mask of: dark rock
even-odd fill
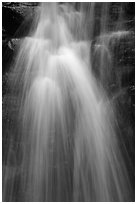
[[[33,3],[18,3],[6,2],[2,4],[2,73],[3,75],[10,70],[11,64],[13,62],[15,54],[19,44],[20,44],[20,38],[24,37],[29,34],[30,27],[32,23],[34,15],[34,11],[36,7],[37,4]]]
[[[26,34],[28,34],[30,27],[31,23],[32,23],[36,7],[34,2],[34,4],[30,3],[13,3],[7,4],[9,3],[3,3],[2,12],[2,24],[3,30],[5,30],[8,36],[8,37],[13,38],[18,38],[26,36]],[[4,38],[4,33],[3,36]]]
[[[8,46],[10,45],[10,41],[8,41],[8,38],[7,40],[3,40],[2,43],[2,74],[4,74],[9,71],[10,67],[13,57],[14,50],[10,48],[12,47]]]
[[[8,38],[2,41],[2,73],[3,75],[10,70],[12,62],[13,62],[15,54],[20,44],[20,41],[22,40],[18,39],[12,39]]]
[[[2,25],[4,29],[5,29],[8,34],[9,37],[14,36],[15,33],[21,24],[22,20],[23,22],[23,17],[13,9],[12,8],[3,6],[2,11]]]

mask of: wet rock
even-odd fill
[[[15,54],[18,47],[20,43],[20,39],[28,35],[32,23],[34,18],[35,9],[37,8],[38,3],[19,3],[7,2],[3,2],[2,7],[2,73],[3,75],[10,70],[10,67],[14,59]]]
[[[22,40],[15,38],[17,39],[12,39],[8,38],[2,41],[2,73],[3,75],[8,72],[9,72],[9,71],[14,60],[14,59],[16,52],[17,51],[20,44],[20,41]]]
[[[8,34],[8,36],[13,36],[21,24],[21,23],[23,20],[23,16],[20,15],[20,13],[17,13],[16,10],[15,10],[11,7],[5,6],[7,7],[3,6],[2,11],[2,25],[4,29],[5,29]]]
[[[13,37],[15,38],[24,36],[27,32],[27,28],[29,31],[30,24],[33,20],[34,15],[35,11],[36,8],[35,3],[3,3],[2,6],[2,26],[3,28],[7,33],[9,37]],[[26,24],[25,26],[23,25]]]

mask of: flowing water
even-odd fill
[[[32,31],[29,36],[23,39],[17,56],[15,66],[13,71],[17,75],[12,79],[19,99],[19,112],[18,121],[20,124],[19,133],[19,141],[22,142],[23,150],[20,168],[15,167],[12,169],[7,168],[4,170],[3,183],[3,201],[8,196],[8,201],[13,201],[16,196],[14,191],[19,191],[19,201],[115,201],[131,201],[131,188],[128,173],[119,147],[118,138],[115,129],[115,115],[112,103],[107,95],[107,87],[111,79],[110,70],[112,71],[111,61],[111,56],[108,47],[108,42],[116,37],[117,39],[124,35],[129,35],[126,31],[113,32],[104,34],[106,31],[106,22],[109,18],[103,13],[107,13],[108,6],[102,6],[102,19],[100,25],[101,33],[94,43],[94,48],[92,58],[90,54],[91,49],[90,44],[90,40],[94,35],[93,28],[95,23],[94,16],[94,3],[87,5],[82,3],[77,10],[75,4],[71,3],[58,4],[54,3],[43,3],[36,13]],[[17,186],[16,175],[19,175],[19,181]],[[9,186],[8,177],[13,178]],[[97,67],[96,72],[92,67]],[[94,66],[94,59],[97,65]],[[116,29],[120,25],[117,24]],[[10,151],[9,155],[13,154]]]

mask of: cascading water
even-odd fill
[[[126,168],[119,146],[114,124],[115,118],[113,107],[107,96],[105,89],[98,81],[99,81],[91,67],[90,58],[90,47],[88,33],[88,25],[85,20],[88,14],[85,7],[81,6],[79,11],[75,11],[73,3],[58,4],[54,3],[44,3],[38,10],[35,21],[33,33],[22,41],[18,55],[16,59],[16,64],[13,71],[17,76],[13,78],[19,97],[20,104],[19,113],[19,117],[21,125],[19,136],[19,140],[23,143],[23,149],[22,160],[20,169],[16,168],[12,172],[7,169],[4,170],[3,183],[3,199],[5,201],[8,193],[8,201],[13,201],[16,184],[15,175],[19,173],[19,193],[20,201],[114,201],[131,201],[131,187]],[[95,46],[93,58],[98,57],[99,61],[98,67],[102,73],[105,68],[111,67],[111,58],[108,50],[104,39],[99,38]],[[105,80],[104,74],[100,75],[100,80],[104,86]],[[12,180],[12,185],[8,181],[9,173],[11,174]],[[94,12],[94,3],[90,10]],[[104,25],[102,31],[106,30]],[[106,8],[103,8],[105,13]],[[99,51],[101,53],[96,55]]]

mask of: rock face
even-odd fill
[[[9,71],[11,62],[12,62],[14,54],[16,50],[16,48],[19,44],[20,40],[20,38],[27,36],[29,32],[31,24],[32,24],[35,11],[37,4],[35,3],[3,3],[2,6],[2,55],[3,59],[2,63],[3,73],[4,74]]]
[[[13,37],[15,33],[21,24],[22,20],[23,22],[23,17],[20,13],[16,12],[15,7],[3,6],[2,11],[2,24],[5,32],[5,36],[2,37]]]

